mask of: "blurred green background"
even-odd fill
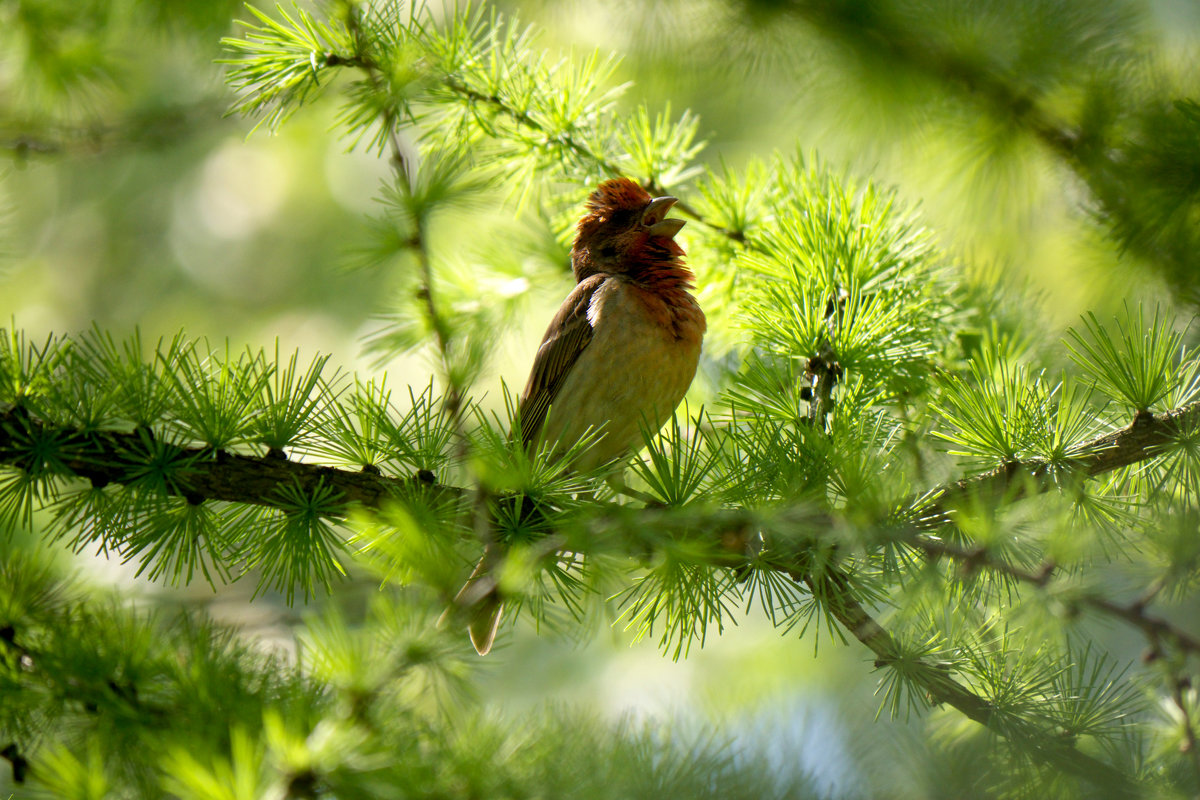
[[[222,116],[232,100],[222,81],[220,36],[235,32],[230,20],[245,13],[236,3],[62,3],[47,1],[0,3],[3,48],[0,75],[4,279],[3,311],[28,331],[74,331],[96,322],[117,332],[139,324],[148,335],[171,332],[182,326],[197,335],[334,350],[342,363],[355,364],[362,337],[389,308],[389,269],[351,271],[386,163],[335,135],[336,98],[330,97],[282,127],[278,136],[250,132],[253,122]],[[1163,289],[1098,236],[1088,220],[1085,194],[1062,164],[1045,149],[926,84],[879,85],[878,74],[768,2],[614,2],[537,2],[493,4],[543,30],[538,42],[551,53],[616,52],[623,58],[615,79],[634,83],[621,101],[699,113],[704,163],[739,168],[750,157],[797,150],[813,151],[833,165],[896,187],[971,269],[999,271],[1010,286],[1029,286],[1055,327],[1072,323],[1084,309],[1102,312],[1125,296],[1132,281],[1152,293]],[[1143,10],[1130,25],[1155,67],[1193,86],[1200,6],[1186,0],[1158,0],[1147,4],[1109,4]],[[558,287],[547,288],[546,309],[568,285],[564,268]]]
[[[219,342],[327,353],[347,370],[423,387],[434,370],[424,351],[381,357],[363,346],[399,302],[407,261],[355,269],[371,240],[370,219],[387,161],[337,138],[334,95],[294,117],[274,136],[251,131],[254,122],[224,115],[233,98],[223,84],[221,37],[235,32],[232,20],[247,13],[234,1],[0,2],[0,317],[35,337],[99,327],[121,337],[138,325],[149,340],[179,331]],[[1053,335],[1088,310],[1106,314],[1127,299],[1170,299],[1172,293],[1156,274],[1103,238],[1089,216],[1086,193],[1070,170],[1039,143],[925,81],[885,81],[856,55],[783,13],[786,3],[707,0],[572,2],[498,2],[495,6],[543,29],[539,43],[551,52],[617,52],[623,59],[615,80],[634,83],[621,101],[698,112],[705,164],[738,167],[778,151],[813,151],[837,168],[898,187],[969,276],[998,282]],[[817,633],[776,635],[752,613],[740,628],[715,634],[683,663],[672,663],[649,641],[632,647],[621,628],[599,628],[588,647],[521,629],[486,662],[481,695],[517,709],[550,700],[591,703],[614,714],[630,711],[690,723],[718,719],[725,733],[759,747],[778,747],[781,763],[798,752],[836,789],[852,790],[887,776],[855,776],[856,753],[887,747],[897,770],[921,769],[907,754],[926,746],[903,721],[873,725],[875,676],[868,652],[820,632],[819,658],[813,658]],[[498,290],[529,295],[476,394],[498,398],[500,381],[522,386],[541,330],[571,285],[564,242],[521,240],[536,229],[504,208],[466,210],[434,231],[441,241],[463,243],[466,257],[507,262],[512,280]],[[290,647],[288,627],[303,613],[269,596],[247,605],[252,586],[170,588],[149,586],[112,561],[90,567],[99,580],[127,582],[128,591],[163,602],[201,605],[272,647]],[[1142,59],[1181,86],[1195,88],[1200,4],[1187,0],[1107,5],[1126,14]],[[374,586],[365,578],[335,600],[358,610]],[[987,6],[1003,19],[1006,3],[957,4],[933,3],[952,19],[960,6]],[[1002,51],[1012,43],[995,37],[979,44]],[[1110,643],[1135,652],[1136,636]]]

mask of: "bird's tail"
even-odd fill
[[[473,645],[480,656],[488,655],[493,645],[501,619],[504,604],[497,591],[493,589],[470,610],[469,634]]]
[[[496,559],[495,545],[489,545],[466,582],[456,595],[451,607],[444,612],[438,622],[439,626],[443,625],[457,609],[465,610],[468,620],[468,630],[473,645],[479,655],[487,655],[492,648],[502,615],[504,603],[491,570]]]

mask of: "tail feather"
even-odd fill
[[[457,594],[451,607],[442,614],[437,623],[440,627],[448,621],[457,609],[468,616],[468,629],[473,646],[479,655],[487,655],[494,643],[503,611],[504,603],[491,572],[495,559],[494,545],[489,545],[466,582]]]
[[[504,605],[499,593],[494,590],[477,602],[470,610],[469,634],[473,645],[479,655],[484,656],[489,653],[493,645],[500,623]]]

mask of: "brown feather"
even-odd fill
[[[478,655],[484,656],[489,653],[493,646],[500,623],[504,605],[498,591],[493,591],[486,595],[474,606],[470,610],[471,617],[468,628],[471,641]]]
[[[495,543],[489,543],[473,571],[455,597],[452,605],[439,617],[437,624],[440,628],[450,619],[456,609],[462,609],[466,612],[470,637],[473,645],[479,655],[487,655],[493,645],[504,607],[503,600],[491,574],[500,553]]]
[[[528,381],[521,398],[519,409],[523,445],[528,446],[539,438],[548,412],[569,372],[592,339],[593,329],[588,317],[588,310],[594,294],[604,281],[605,275],[595,275],[578,284],[567,298],[550,324],[539,347]]]

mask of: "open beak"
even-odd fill
[[[667,219],[666,215],[672,206],[678,202],[677,198],[670,196],[663,196],[654,199],[648,204],[643,213],[641,221],[642,227],[648,230],[653,236],[660,236],[670,239],[674,237],[684,225],[686,221],[679,219]]]

